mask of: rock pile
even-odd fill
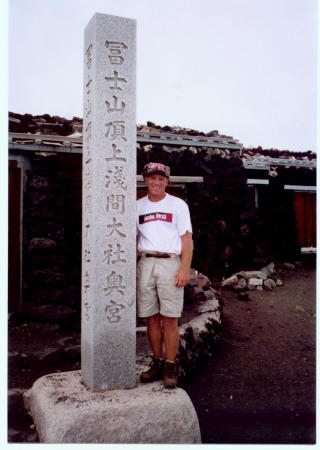
[[[259,159],[263,160],[267,157],[276,158],[287,158],[301,160],[312,160],[316,159],[316,153],[309,151],[301,153],[302,152],[294,152],[289,150],[285,150],[269,149],[262,149],[262,147],[257,147],[253,148],[245,148],[243,151],[243,159],[246,160],[251,161]]]
[[[273,262],[258,270],[242,271],[238,272],[227,278],[222,281],[221,286],[224,287],[229,287],[238,292],[257,290],[273,290],[275,287],[284,285],[279,275],[275,270],[275,265]]]
[[[83,127],[83,119],[78,117],[73,117],[72,119],[68,119],[56,115],[52,116],[48,114],[41,115],[21,114],[9,112],[9,131],[12,132],[51,135],[69,136],[75,133],[82,133]],[[157,125],[152,122],[148,121],[146,125],[137,125],[137,131],[145,133],[161,132],[187,135],[192,136],[196,136],[219,137],[227,139],[232,139],[232,137],[221,134],[217,130],[213,130],[207,133],[192,129],[178,126],[169,126],[167,125],[162,127]]]
[[[11,132],[65,136],[81,136],[83,129],[83,118],[75,117],[69,119],[55,115],[43,114],[44,115],[21,114],[9,112],[9,131]],[[311,151],[301,152],[295,152],[288,150],[264,149],[260,146],[251,148],[244,148],[242,152],[242,156],[243,160],[264,159],[265,157],[299,159],[311,160],[316,159],[316,153]],[[217,137],[227,139],[233,139],[233,137],[222,134],[217,130],[213,130],[206,133],[191,128],[187,128],[179,126],[160,126],[148,120],[147,124],[137,125],[137,131],[144,133],[167,133],[180,134],[192,136]],[[229,156],[227,151],[219,149],[209,149],[212,151],[217,151],[224,155]],[[143,147],[145,151],[151,150],[152,146],[146,145]],[[172,147],[168,147],[163,146],[165,150],[172,151]],[[197,148],[193,147],[193,151],[197,152]]]

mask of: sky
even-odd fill
[[[180,126],[206,132],[215,130],[238,139],[245,146],[297,151],[316,150],[317,9],[317,0],[89,0],[9,0],[8,5],[9,12],[8,31],[8,111],[21,113],[58,115],[70,119],[74,116],[82,117],[84,28],[96,12],[137,19],[137,124],[144,124],[149,120],[159,125]]]

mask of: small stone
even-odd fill
[[[302,306],[298,305],[295,306],[295,311],[300,312],[305,312],[305,310]]]
[[[38,323],[32,322],[34,323],[30,323],[30,328],[31,332],[42,333],[54,333],[60,330],[60,325],[58,324],[52,324]]]
[[[198,311],[200,314],[210,312],[219,310],[219,304],[218,300],[214,299],[211,299],[202,304],[198,309]]]
[[[69,336],[62,338],[57,341],[57,344],[60,346],[64,347],[69,345],[69,346],[71,345],[73,341],[73,337]]]
[[[256,288],[256,290],[261,291],[263,290],[263,286],[258,285]]]
[[[243,278],[247,277],[244,275],[246,275],[246,271],[239,271],[241,272],[237,272],[235,275],[239,278]]]
[[[275,264],[272,262],[262,268],[260,271],[264,273],[268,276],[269,276],[274,272],[275,268]]]
[[[151,149],[152,151],[152,145],[147,145],[143,147],[143,150],[146,152],[150,151]]]
[[[269,176],[274,177],[278,176],[278,174],[276,170],[269,170],[269,173],[268,171]]]
[[[215,294],[210,290],[203,291],[204,294],[206,299],[209,300],[213,299],[215,298]]]
[[[278,286],[283,286],[284,283],[283,282],[281,279],[278,279],[275,281],[277,287]]]
[[[215,288],[211,287],[209,287],[209,291],[213,292],[214,295],[219,295],[219,293]]]
[[[288,269],[290,270],[294,270],[295,269],[295,265],[291,263],[283,263],[283,266]]]
[[[75,361],[80,360],[81,352],[81,346],[79,345],[73,345],[73,346],[66,348],[64,352],[65,354],[66,356],[67,354],[68,359],[75,360]]]
[[[261,286],[262,288],[263,281],[262,279],[256,278],[250,278],[248,281],[248,288],[251,290],[253,290],[257,288],[257,286]]]
[[[241,276],[247,279],[256,278],[262,279],[266,279],[267,277],[266,273],[262,271],[242,271],[236,274],[239,276]]]
[[[208,277],[200,273],[198,275],[197,282],[197,286],[202,288],[207,286],[210,287],[211,285],[211,283]]]
[[[192,280],[198,277],[198,271],[196,269],[192,268],[190,270],[190,280]]]
[[[267,279],[266,281],[265,279],[263,285],[266,290],[273,290],[276,286],[276,285],[275,281],[271,279]]]
[[[197,286],[197,278],[192,278],[188,283],[189,286],[193,287]]]
[[[29,251],[32,251],[42,249],[40,250],[44,249],[48,250],[49,249],[56,249],[56,243],[54,240],[46,238],[34,238],[30,240],[29,245]]]
[[[227,286],[232,286],[236,284],[239,280],[237,276],[235,275],[232,276],[222,281],[221,285],[224,287]]]
[[[66,277],[64,273],[60,271],[58,267],[50,267],[50,268],[39,270],[33,270],[31,273],[31,280],[35,283],[55,283],[53,284],[64,282]]]
[[[247,280],[245,278],[241,278],[238,282],[237,284],[233,285],[233,289],[237,291],[246,289],[247,287]]]

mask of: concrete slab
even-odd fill
[[[201,443],[200,429],[196,412],[192,403],[185,391],[180,388],[171,390],[164,387],[161,381],[148,384],[142,384],[138,382],[135,388],[124,390],[107,390],[99,392],[94,392],[88,389],[81,381],[81,371],[72,371],[47,375],[38,379],[33,386],[25,395],[25,403],[32,416],[42,443],[181,443],[187,444]]]

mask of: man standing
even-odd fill
[[[177,383],[177,376],[176,357],[179,340],[178,319],[181,315],[183,305],[184,287],[190,279],[190,269],[193,251],[192,228],[188,205],[181,199],[165,192],[169,182],[170,168],[160,163],[151,162],[145,166],[142,173],[147,187],[147,195],[137,201],[137,245],[139,257],[137,269],[137,281],[138,313],[139,317],[147,319],[147,333],[153,356],[153,360],[150,369],[140,375],[140,381],[146,383],[161,379],[166,387],[175,387]]]

